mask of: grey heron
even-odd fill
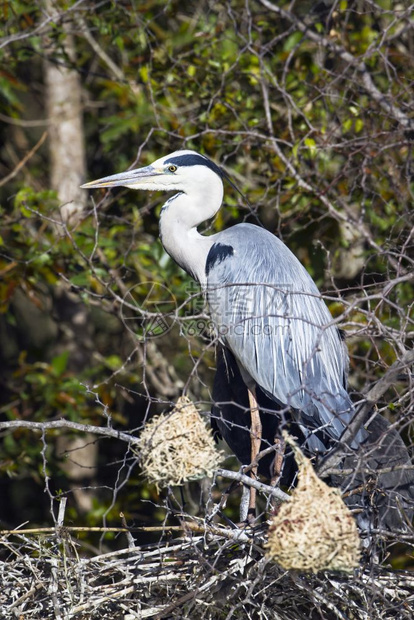
[[[191,150],[180,150],[158,159],[150,165],[109,176],[84,184],[82,188],[110,188],[122,186],[130,189],[175,192],[162,207],[159,223],[160,239],[166,251],[178,265],[199,282],[205,294],[219,342],[234,358],[246,389],[250,412],[251,462],[254,463],[261,446],[262,425],[256,395],[258,389],[281,411],[289,412],[303,436],[304,447],[313,453],[326,451],[326,447],[338,441],[355,412],[347,390],[348,353],[341,334],[310,275],[296,257],[281,240],[265,229],[249,223],[238,224],[220,232],[208,236],[198,233],[198,225],[215,216],[222,204],[224,171],[207,157]],[[361,428],[349,448],[356,449],[367,437],[367,431]],[[255,492],[251,490],[248,514],[253,518],[255,513]],[[252,470],[252,475],[257,475],[257,463]]]

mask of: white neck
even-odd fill
[[[208,253],[214,242],[215,235],[207,237],[199,234],[197,228],[201,223],[215,215],[221,206],[223,194],[223,187],[221,182],[209,187],[209,191],[200,196],[200,192],[182,193],[176,195],[167,201],[162,209],[159,223],[161,243],[167,252],[180,266],[204,287],[206,276],[205,269]]]

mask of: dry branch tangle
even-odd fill
[[[328,37],[320,35],[292,13],[279,7],[268,0],[260,0],[261,4],[271,11],[276,13],[293,24],[306,37],[324,48],[328,49],[340,57],[346,63],[356,69],[359,76],[361,85],[369,96],[375,101],[401,125],[405,129],[410,131],[414,129],[414,120],[410,118],[396,105],[388,100],[387,96],[380,92],[374,83],[367,67],[363,60],[358,59],[347,50]],[[407,20],[411,10],[407,8]]]
[[[89,620],[119,618],[121,613],[140,618],[198,618],[202,619],[237,618],[242,613],[263,619],[292,620],[308,620],[311,610],[330,618],[349,618],[350,612],[355,620],[409,620],[414,599],[414,579],[409,572],[393,573],[375,566],[368,566],[358,574],[344,579],[333,574],[316,576],[310,579],[282,571],[274,564],[264,560],[261,535],[244,545],[235,545],[234,540],[210,533],[207,526],[205,535],[192,535],[143,547],[129,548],[90,558],[79,559],[76,554],[77,543],[67,535],[59,553],[54,536],[44,539],[37,536],[2,537],[0,545],[14,555],[14,562],[0,562],[1,587],[0,608],[4,618],[23,616],[30,620],[56,617],[56,608],[64,619],[84,618],[86,613]],[[54,596],[49,595],[53,585]]]

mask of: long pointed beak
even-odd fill
[[[85,183],[79,187],[86,189],[93,188],[105,188],[118,187],[122,186],[134,189],[139,189],[146,185],[146,181],[162,173],[152,166],[148,166],[143,168],[131,170]]]

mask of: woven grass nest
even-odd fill
[[[170,412],[155,416],[147,423],[140,436],[139,453],[140,462],[144,476],[151,482],[155,483],[158,489],[162,487],[180,485],[188,481],[212,475],[222,459],[224,455],[216,449],[211,430],[207,429],[206,425],[192,402],[186,397],[180,397],[174,409]]]
[[[286,442],[292,446],[299,469],[297,486],[293,492],[290,501],[283,504],[271,522],[268,535],[267,556],[278,563],[283,569],[315,573],[322,571],[333,571],[350,572],[359,565],[360,555],[360,541],[355,520],[343,501],[339,490],[328,487],[316,474],[311,463],[288,435],[284,434]]]

